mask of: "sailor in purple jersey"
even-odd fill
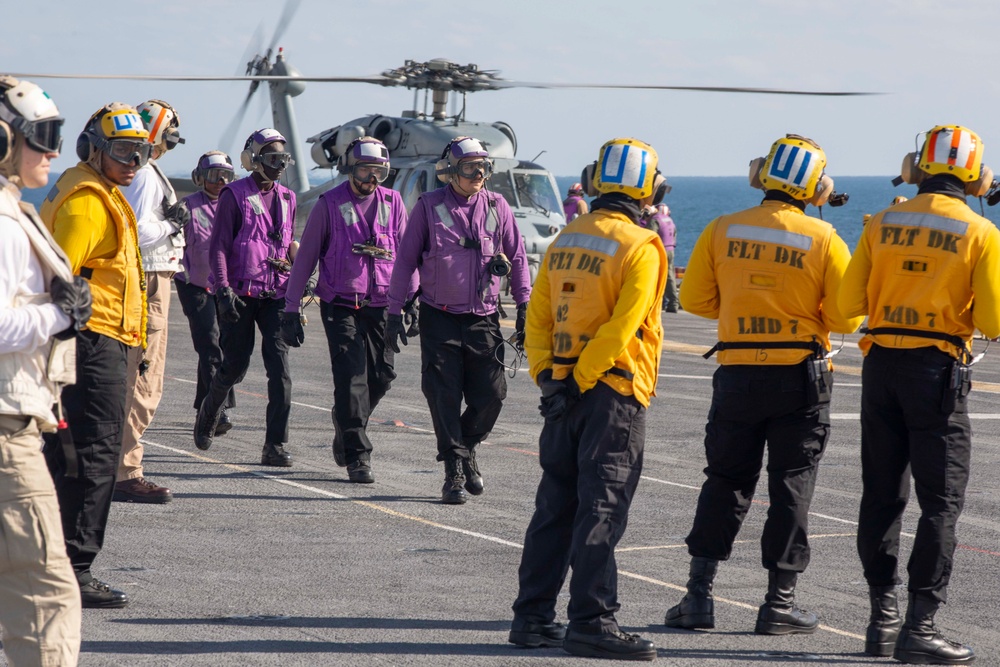
[[[584,197],[583,187],[581,183],[576,183],[568,189],[567,198],[563,201],[564,213],[567,223],[580,216],[589,212],[589,207]]]
[[[235,384],[241,381],[248,367],[255,342],[254,328],[260,329],[262,357],[268,379],[268,398],[265,441],[261,459],[261,465],[288,467],[293,463],[286,450],[291,400],[291,382],[287,355],[288,347],[280,335],[280,322],[288,274],[288,254],[293,238],[296,203],[295,193],[277,182],[292,159],[285,149],[285,138],[274,129],[261,129],[249,136],[241,155],[241,166],[252,174],[224,187],[221,193],[210,242],[210,258],[221,330],[222,364],[200,406],[194,429],[195,445],[204,450],[210,447],[226,399]]]
[[[320,309],[329,347],[334,384],[333,422],[335,429],[333,448],[335,463],[346,466],[351,483],[374,483],[371,465],[372,444],[366,431],[369,418],[395,378],[393,350],[386,345],[385,334],[389,287],[394,258],[406,221],[406,210],[399,193],[380,185],[390,174],[389,152],[383,143],[371,137],[362,137],[350,143],[338,161],[339,171],[349,179],[323,194],[310,214],[287,286],[281,332],[286,343],[297,348],[304,339],[299,310],[305,287],[318,262],[320,269],[315,292],[320,300]],[[417,286],[414,275],[406,295],[412,295]]]
[[[480,495],[484,487],[476,456],[476,446],[488,436],[498,417],[507,391],[502,364],[504,352],[498,312],[501,274],[509,278],[517,308],[516,331],[523,342],[525,310],[531,292],[524,246],[511,210],[502,196],[482,189],[493,168],[486,149],[476,138],[460,137],[450,141],[438,163],[438,178],[449,186],[422,195],[412,211],[397,254],[389,292],[389,312],[386,341],[399,353],[398,340],[406,344],[402,313],[414,272],[419,272],[420,298],[419,323],[422,359],[422,389],[428,401],[437,440],[438,460],[446,463],[442,500],[446,504],[465,504],[469,494]],[[463,396],[467,406],[462,412]]]
[[[657,232],[661,239],[667,253],[668,261],[668,268],[667,283],[664,295],[662,309],[669,313],[676,313],[679,307],[674,256],[676,244],[676,229],[675,224],[670,214],[670,208],[665,204],[661,203],[651,209],[648,216],[644,215],[641,224]]]
[[[182,260],[182,271],[174,276],[175,287],[184,313],[189,322],[192,341],[199,358],[194,406],[196,411],[207,394],[211,382],[222,363],[222,351],[220,345],[220,333],[214,295],[214,283],[210,263],[210,238],[222,188],[236,178],[231,158],[223,151],[209,151],[200,157],[196,167],[192,172],[192,181],[200,190],[182,199],[192,217],[184,229],[185,248]],[[220,436],[232,428],[232,424],[226,410],[235,406],[235,391],[231,390],[224,404],[215,433]]]

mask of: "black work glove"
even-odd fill
[[[540,414],[548,421],[559,421],[568,413],[579,400],[581,394],[572,372],[563,380],[552,380],[552,371],[548,369],[539,374],[539,386],[542,392],[539,408]]]
[[[67,281],[55,275],[50,284],[50,294],[52,301],[56,306],[71,318],[71,326],[64,332],[67,338],[83,328],[92,315],[92,297],[88,281],[80,276],[74,276],[72,282]]]
[[[403,315],[398,315],[389,314],[385,332],[385,341],[395,353],[400,353],[400,349],[398,341],[401,341],[403,345],[407,345],[407,334],[404,328]]]
[[[191,220],[191,214],[186,204],[182,201],[177,201],[174,205],[169,204],[168,200],[165,196],[161,204],[165,219],[173,228],[175,233],[182,230]]]
[[[216,295],[218,310],[218,316],[221,321],[229,323],[235,323],[239,321],[240,315],[238,308],[246,305],[233,291],[231,287],[222,287],[217,290]]]
[[[405,333],[407,337],[415,337],[419,335],[418,313],[416,303],[412,303],[408,308],[404,309],[402,316],[402,321],[405,328]]]
[[[304,332],[299,312],[284,311],[279,314],[280,328],[280,336],[285,343],[292,347],[299,347],[304,341]]]
[[[526,315],[527,303],[522,303],[517,306],[515,326],[515,333],[513,339],[513,343],[518,350],[523,352],[524,348],[525,335]]]

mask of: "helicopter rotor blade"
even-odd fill
[[[250,82],[270,82],[291,81],[337,83],[366,83],[384,85],[393,85],[392,80],[380,75],[374,75],[358,77],[329,77],[268,75],[256,76],[216,76],[188,75],[141,75],[119,74],[62,74],[40,73],[9,73],[12,77],[32,79],[38,78],[78,80],[124,80],[147,81],[182,82],[223,82],[227,81]]]
[[[288,26],[301,4],[301,0],[287,0],[277,24],[271,41],[266,52],[269,54],[273,52],[279,40],[286,30]]]
[[[704,92],[743,93],[806,96],[858,96],[879,95],[884,94],[879,92],[825,91],[814,91],[749,87],[707,86],[682,86],[639,84],[604,84],[600,83],[584,84],[566,84],[554,83],[510,81],[501,79],[493,83],[497,89],[516,88],[557,89],[608,89],[631,90],[666,90]]]
[[[263,23],[257,25],[257,27],[247,44],[247,46],[237,66],[234,76],[246,76],[248,72],[248,64],[257,56],[262,52],[263,42]]]
[[[251,89],[241,104],[236,113],[226,127],[219,140],[220,149],[229,153],[235,141],[237,132],[244,119],[255,91],[255,87]]]

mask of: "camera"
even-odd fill
[[[490,260],[487,266],[490,273],[494,276],[502,277],[507,275],[510,273],[512,266],[505,254],[501,253],[497,253]]]
[[[1000,201],[1000,181],[994,180],[986,196],[987,205],[994,206]]]
[[[827,203],[832,207],[837,207],[842,206],[849,201],[849,195],[847,192],[839,193],[833,192],[829,198]]]

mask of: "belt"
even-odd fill
[[[890,335],[907,336],[937,340],[948,342],[957,347],[961,354],[965,357],[969,357],[969,352],[967,346],[966,341],[959,336],[942,332],[921,330],[896,327],[876,327],[874,328],[862,328],[859,332],[869,335]]]
[[[629,381],[634,380],[634,374],[628,370],[615,367],[613,367],[604,372],[605,375],[613,375],[621,377]],[[575,366],[578,361],[579,357],[564,357],[554,356],[552,360],[554,364]]]
[[[818,341],[776,341],[766,342],[762,341],[758,342],[726,342],[718,341],[709,351],[702,355],[704,359],[708,359],[718,351],[723,351],[733,349],[802,349],[812,351],[815,356],[821,356],[823,348]]]

